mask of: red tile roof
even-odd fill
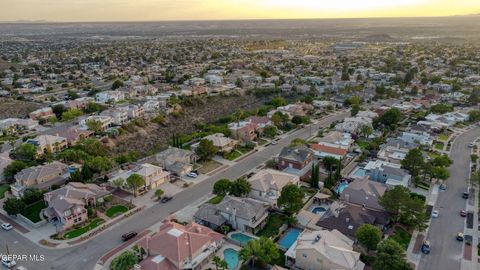
[[[345,149],[329,146],[328,146],[321,144],[315,144],[311,145],[311,148],[317,151],[333,154],[337,155],[341,155],[343,156],[347,154],[347,150]]]

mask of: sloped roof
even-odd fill
[[[252,189],[257,190],[263,191],[265,192],[271,189],[280,191],[282,188],[288,184],[295,183],[299,182],[299,177],[291,174],[271,169],[264,169],[259,171],[250,178],[248,180],[251,184]]]

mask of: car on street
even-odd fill
[[[467,212],[465,210],[461,210],[460,212],[460,216],[462,217],[466,217],[467,216]]]
[[[187,173],[187,176],[193,178],[197,178],[198,176],[198,174],[194,172],[191,172]]]
[[[473,143],[469,143],[468,146],[469,148],[473,148],[474,144]]]
[[[271,141],[271,145],[275,145],[279,142],[276,141]]]
[[[17,270],[29,270],[27,268],[23,266],[20,266],[15,269]]]
[[[463,192],[462,197],[462,198],[467,199],[469,198],[469,193],[470,192],[467,191]]]
[[[13,260],[9,260],[6,256],[2,258],[2,265],[3,265],[8,268],[11,268],[15,266],[16,264],[17,263]]]
[[[421,248],[422,253],[427,254],[431,253],[430,252],[430,242],[426,240],[424,240]]]
[[[447,188],[446,184],[441,184],[439,187],[440,190],[446,190]]]
[[[4,223],[1,225],[2,229],[3,229],[7,231],[11,230],[12,229],[13,229],[12,225],[8,223]]]
[[[464,234],[460,232],[458,232],[456,236],[456,239],[459,241],[463,241],[464,239]]]
[[[123,241],[127,241],[131,239],[137,235],[138,233],[134,231],[131,231],[122,235],[122,239]]]
[[[431,215],[433,218],[437,218],[439,215],[439,211],[437,210],[433,210]]]
[[[173,199],[173,197],[166,196],[161,199],[161,203],[166,203]]]

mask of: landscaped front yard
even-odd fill
[[[212,198],[208,201],[211,204],[217,204],[221,202],[223,200],[224,196],[218,195]]]
[[[129,210],[127,206],[121,205],[114,205],[106,210],[105,215],[111,218],[115,217],[119,215],[128,211]]]
[[[212,171],[222,166],[222,164],[216,161],[212,160],[209,161],[200,163],[203,166],[197,170],[202,174],[207,174]]]
[[[436,142],[434,146],[435,148],[435,149],[439,150],[443,150],[444,147],[444,143],[438,142]]]
[[[85,226],[77,229],[74,229],[64,234],[64,238],[67,239],[71,239],[79,236],[97,227],[103,223],[104,223],[104,220],[101,218],[96,218],[91,221]]]
[[[357,140],[356,143],[361,149],[365,149],[369,146],[369,142],[362,140]]]
[[[447,141],[449,137],[448,135],[441,133],[443,134],[439,134],[437,138],[439,140],[443,141]]]
[[[230,160],[234,160],[249,152],[253,150],[254,149],[249,147],[243,146],[239,147],[236,147],[235,149],[228,153],[224,155],[224,158]]]
[[[40,214],[41,210],[47,207],[46,203],[42,200],[41,200],[25,208],[25,210],[23,214],[22,215],[29,219],[31,221],[35,223],[41,221]]]
[[[279,230],[282,225],[287,224],[287,216],[276,213],[273,214],[271,214],[268,218],[265,227],[256,235],[260,236],[271,237],[275,237],[279,234]]]
[[[393,228],[395,229],[395,234],[389,237],[394,240],[398,243],[406,250],[407,250],[409,244],[412,236],[409,232],[402,228],[397,226],[397,227]]]
[[[0,186],[0,199],[3,199],[4,197],[5,192],[9,189],[9,185],[3,184],[1,185]]]

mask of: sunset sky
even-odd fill
[[[0,21],[31,20],[66,21],[145,21],[168,20],[208,20],[231,19],[281,19],[304,18],[400,17],[441,16],[475,14],[480,12],[480,0],[0,0]]]

